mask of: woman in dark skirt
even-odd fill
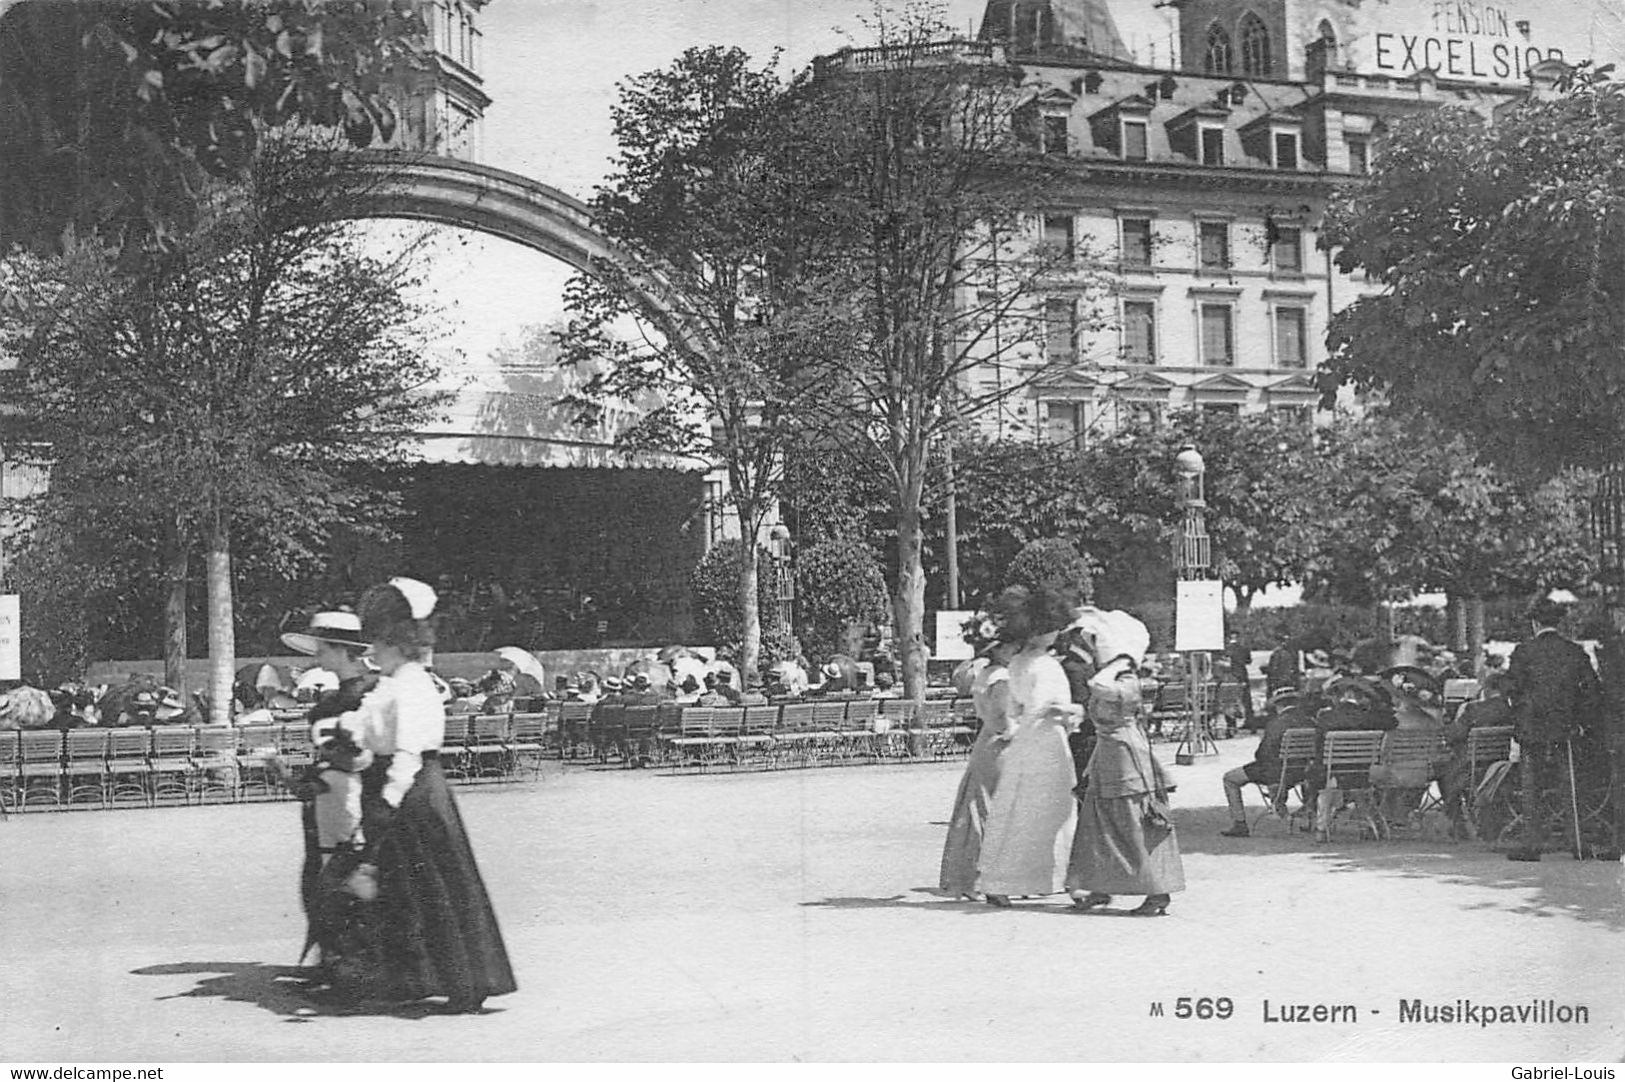
[[[478,1012],[487,997],[513,992],[517,988],[497,923],[455,801],[439,761],[445,718],[443,701],[422,660],[434,640],[428,620],[436,599],[431,587],[415,580],[398,578],[364,593],[358,606],[364,634],[383,675],[358,712],[363,744],[375,757],[363,775],[363,827],[370,863],[357,878],[356,892],[364,897],[376,889],[369,916],[377,949],[375,969],[350,992],[369,998],[402,1000],[444,995],[452,1012]]]

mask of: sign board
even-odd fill
[[[1180,652],[1195,651],[1221,651],[1224,647],[1223,583],[1217,580],[1182,580],[1177,583],[1175,621],[1175,650]]]
[[[1530,69],[1543,61],[1564,58],[1563,50],[1552,46],[1548,40],[1556,27],[1549,7],[1529,0],[1504,4],[1465,0],[1399,0],[1371,11],[1353,45],[1356,55],[1350,57],[1358,71],[1398,78],[1410,77],[1430,69],[1438,78],[1495,84],[1522,84]]]
[[[21,680],[20,661],[20,646],[21,630],[19,594],[0,595],[0,680]]]
[[[935,648],[932,655],[936,659],[958,661],[972,658],[975,652],[971,645],[963,639],[962,626],[976,614],[968,610],[942,610],[935,613]]]

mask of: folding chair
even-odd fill
[[[258,795],[269,798],[282,795],[271,765],[271,758],[277,754],[280,725],[272,723],[241,726],[237,728],[237,752],[240,775],[240,796],[247,797],[251,789]]]
[[[528,767],[533,777],[538,777],[546,751],[547,717],[546,712],[525,712],[513,714],[510,721],[509,745],[515,771]]]
[[[651,764],[655,760],[657,741],[657,706],[650,704],[625,706],[623,718],[623,763],[629,767],[643,767]]]
[[[1339,794],[1327,820],[1327,834],[1331,834],[1344,811],[1352,809],[1373,837],[1382,837],[1382,832],[1378,825],[1369,775],[1380,756],[1385,732],[1372,730],[1331,731],[1324,734],[1321,759],[1326,775],[1326,788],[1322,790],[1321,799],[1333,788]]]
[[[151,730],[144,728],[117,728],[108,731],[109,739],[107,758],[111,803],[116,804],[123,798],[133,798],[148,806],[153,805],[152,779],[153,769],[149,758],[152,744]]]
[[[681,734],[681,720],[684,706],[673,701],[667,701],[659,704],[656,709],[655,720],[655,730],[651,750],[651,757],[654,764],[664,765],[672,760],[674,753],[672,741]]]
[[[20,786],[19,769],[21,752],[20,735],[17,730],[0,730],[0,815],[4,815],[10,808],[18,807],[20,796]]]
[[[915,718],[915,727],[923,733],[924,753],[935,762],[946,759],[953,751],[955,723],[954,701],[950,699],[934,699],[921,703]]]
[[[1379,809],[1378,822],[1384,839],[1391,838],[1394,827],[1414,828],[1420,833],[1424,827],[1426,812],[1443,810],[1442,798],[1433,795],[1433,777],[1435,765],[1445,748],[1442,733],[1436,730],[1390,730],[1384,740],[1372,786]],[[1416,792],[1415,807],[1405,809],[1404,821],[1397,820],[1398,801],[1408,799],[1405,794]]]
[[[1511,750],[1514,729],[1510,726],[1487,726],[1469,730],[1467,748],[1469,773],[1464,793],[1466,815],[1481,841],[1493,844],[1511,836],[1522,817],[1516,798],[1516,778],[1512,777]]]
[[[1175,731],[1183,733],[1189,702],[1188,686],[1184,680],[1165,682],[1158,688],[1150,716],[1150,736],[1161,736],[1167,722],[1173,722]]]
[[[66,735],[66,760],[64,770],[64,785],[67,803],[71,805],[84,798],[104,807],[110,804],[110,791],[107,759],[109,730],[98,728],[80,728],[69,730]]]
[[[21,732],[21,751],[19,765],[20,784],[19,807],[26,808],[32,799],[48,798],[53,805],[60,806],[62,802],[64,782],[63,765],[63,732],[55,729],[25,731]]]
[[[847,741],[845,730],[846,703],[825,701],[813,704],[813,730],[811,738],[814,761],[835,762],[849,757],[856,746]]]
[[[888,699],[887,703],[896,707],[881,720],[880,701],[864,699],[846,701],[840,732],[842,749],[850,760],[860,755],[865,763],[878,761],[886,744],[885,733],[895,726],[906,727],[913,717],[914,703]]]
[[[741,762],[748,758],[758,761],[768,768],[775,768],[777,764],[778,747],[774,731],[779,718],[780,707],[773,705],[756,705],[743,708],[737,748]]]
[[[816,705],[811,703],[797,702],[784,704],[781,708],[775,736],[781,756],[787,759],[793,758],[797,766],[807,766],[815,755],[819,735],[815,729]]]
[[[625,704],[600,702],[592,709],[588,729],[588,739],[593,757],[600,763],[607,763],[612,756],[625,757],[626,731],[625,716],[626,708]]]
[[[1312,817],[1313,809],[1305,807],[1302,797],[1304,779],[1316,760],[1317,730],[1306,727],[1283,731],[1279,749],[1280,767],[1275,778],[1257,785],[1267,806],[1250,829],[1256,832],[1258,826],[1267,815],[1286,820],[1289,828],[1299,815],[1307,813]],[[1298,793],[1299,807],[1289,814],[1287,806],[1294,791]]]
[[[276,754],[286,768],[296,770],[314,763],[314,748],[311,735],[311,727],[303,722],[285,722],[275,724],[274,730]]]
[[[692,766],[703,772],[708,764],[713,733],[712,724],[715,712],[713,707],[688,706],[683,708],[680,717],[678,734],[669,741],[675,755],[679,757],[679,765]]]
[[[952,700],[952,710],[954,719],[951,732],[956,753],[965,755],[969,754],[980,731],[981,722],[976,710],[974,698],[963,697]]]
[[[464,780],[470,778],[470,765],[469,748],[471,737],[471,715],[447,715],[439,758],[442,769],[449,779]]]
[[[207,802],[212,794],[230,801],[236,801],[241,795],[241,771],[237,756],[238,732],[232,727],[207,725],[198,728],[193,748],[194,780],[199,802]]]
[[[468,762],[468,775],[472,778],[505,778],[513,772],[515,756],[508,742],[509,714],[474,715],[470,723],[470,732],[465,752]]]
[[[561,758],[567,760],[591,754],[588,731],[594,704],[580,701],[568,701],[561,704],[558,718]]]
[[[736,768],[741,762],[742,754],[741,739],[746,707],[718,707],[714,709],[711,726],[711,735],[708,747],[711,756],[717,763],[726,762]]]
[[[152,747],[150,759],[153,799],[155,803],[167,796],[178,796],[183,803],[190,803],[193,794],[196,768],[192,753],[195,739],[194,727],[187,726],[161,726],[151,729]]]

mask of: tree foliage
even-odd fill
[[[0,16],[0,251],[17,242],[44,253],[60,247],[64,229],[138,246],[153,237],[168,241],[190,226],[209,177],[240,177],[250,164],[262,132],[295,123],[341,131],[354,146],[392,137],[398,121],[391,89],[424,65],[425,27],[414,5],[303,0],[133,3],[122,0],[20,0]]]
[[[1092,598],[1091,569],[1088,561],[1068,540],[1061,538],[1042,538],[1025,545],[1008,567],[1005,585],[1054,590],[1086,602]]]
[[[1329,330],[1331,356],[1322,374],[1329,392],[1338,382],[1380,391],[1443,430],[1470,435],[1491,457],[1516,469],[1551,475],[1568,466],[1596,466],[1619,461],[1625,446],[1625,136],[1625,89],[1584,68],[1564,93],[1546,100],[1536,98],[1498,112],[1493,125],[1466,109],[1442,107],[1393,124],[1367,184],[1346,191],[1328,211],[1323,236],[1344,271],[1361,270],[1384,288],[1338,312]]]
[[[837,540],[806,546],[798,555],[795,569],[797,588],[795,612],[798,637],[814,657],[824,658],[847,651],[848,628],[890,622],[890,612],[887,585],[873,549],[859,541]]]
[[[410,434],[437,413],[447,396],[433,386],[438,368],[422,348],[421,310],[405,296],[414,279],[409,251],[386,257],[369,253],[344,212],[349,201],[366,199],[369,182],[344,168],[342,151],[326,139],[289,136],[262,142],[243,182],[215,182],[196,230],[164,249],[149,248],[135,271],[121,269],[118,253],[89,242],[73,242],[59,257],[17,253],[0,265],[0,281],[21,303],[0,313],[0,350],[18,358],[17,401],[27,419],[26,447],[7,450],[45,456],[53,474],[46,500],[56,521],[82,522],[120,537],[145,537],[174,562],[196,546],[227,553],[231,536],[251,535],[261,568],[287,577],[317,553],[334,523],[363,523],[387,510],[388,495],[354,480],[362,468],[400,460]]]

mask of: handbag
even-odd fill
[[[1174,832],[1174,826],[1169,817],[1171,806],[1165,797],[1158,794],[1165,791],[1155,788],[1146,777],[1137,758],[1136,767],[1140,769],[1142,782],[1147,785],[1148,795],[1141,813],[1142,830],[1144,831],[1147,849],[1153,849]]]

